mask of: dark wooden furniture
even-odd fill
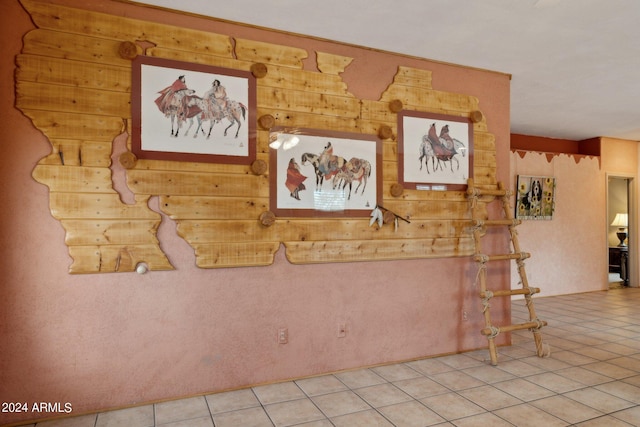
[[[625,286],[628,285],[629,280],[628,277],[628,247],[617,246],[615,247],[609,247],[609,272],[619,273],[623,282]]]

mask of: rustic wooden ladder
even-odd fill
[[[509,332],[519,330],[528,329],[532,332],[538,357],[549,356],[549,346],[543,344],[540,329],[548,322],[539,320],[535,312],[532,296],[540,292],[539,288],[529,286],[524,264],[524,260],[530,257],[530,253],[522,252],[520,248],[516,227],[522,221],[514,218],[509,199],[511,191],[504,188],[502,182],[498,183],[497,188],[488,189],[475,187],[472,179],[468,179],[467,196],[470,203],[475,248],[474,259],[479,264],[478,279],[480,286],[480,297],[482,301],[485,326],[480,332],[487,337],[491,360],[491,364],[495,366],[498,362],[498,356],[494,338],[501,332]],[[529,314],[529,321],[524,323],[500,326],[493,325],[490,310],[490,300],[495,297],[510,297],[514,295],[523,295]],[[516,262],[522,287],[521,289],[498,290],[487,290],[487,265],[494,261],[503,261],[512,260]],[[508,227],[513,252],[508,254],[490,255],[484,254],[482,249],[481,238],[485,235],[487,227]],[[494,197],[492,201],[497,199],[501,201],[505,218],[490,220],[484,218],[487,216],[484,209],[480,210],[479,201],[482,196]]]

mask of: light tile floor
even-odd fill
[[[395,426],[401,427],[448,426],[545,426],[640,426],[640,288],[624,288],[605,291],[534,299],[538,318],[548,321],[549,325],[542,330],[545,343],[551,346],[550,358],[536,357],[531,332],[525,331],[513,332],[513,346],[499,348],[499,363],[496,368],[488,363],[488,350],[484,350],[351,371],[137,407],[32,424],[31,427],[155,427],[260,427],[264,426],[347,427]],[[513,303],[514,324],[528,320],[526,308],[521,300]]]

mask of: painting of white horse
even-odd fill
[[[250,158],[255,158],[255,150],[251,148],[255,143],[255,118],[250,106],[255,97],[255,82],[252,73],[150,57],[137,60],[132,88],[134,125],[133,143],[139,143],[138,149],[143,158],[154,158],[152,154],[167,153],[167,155],[154,157],[180,160],[179,155],[197,155],[200,161],[219,161],[231,163],[248,163]]]
[[[469,118],[428,113],[403,111],[398,114],[399,173],[399,180],[406,188],[430,190],[454,190],[466,188],[467,179],[473,176],[473,127]]]

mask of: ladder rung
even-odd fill
[[[509,190],[503,189],[484,189],[476,187],[470,188],[469,186],[466,193],[470,196],[480,196],[484,195],[497,196],[505,196]]]
[[[542,327],[547,325],[547,321],[532,321],[520,324],[507,325],[496,328],[500,332],[508,332],[525,329],[538,329]],[[487,336],[494,335],[493,329],[488,327],[481,330],[482,334]]]
[[[495,255],[475,254],[474,258],[476,262],[484,262],[500,260],[521,260],[526,259],[530,257],[530,253],[524,252],[514,253],[502,255]]]
[[[483,226],[516,226],[521,224],[523,220],[517,219],[512,219],[490,220],[483,220],[475,219],[471,221],[473,225],[482,227]]]
[[[481,298],[488,298],[505,296],[522,295],[532,295],[540,292],[540,288],[532,287],[527,287],[529,288],[517,289],[505,290],[487,291],[481,292],[480,295]]]

